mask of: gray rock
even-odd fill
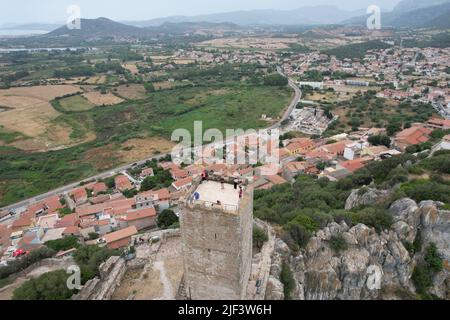
[[[379,203],[383,201],[389,197],[393,193],[388,190],[381,190],[365,187],[360,189],[352,190],[352,192],[346,201],[345,209],[350,210],[356,207],[374,204]]]

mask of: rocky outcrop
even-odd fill
[[[435,244],[442,258],[443,258],[444,266],[443,270],[434,276],[433,283],[430,293],[444,299],[450,299],[450,211],[442,210],[438,209],[442,206],[442,203],[431,201],[424,201],[419,204],[421,234],[423,245],[423,250],[431,243]]]
[[[390,229],[377,233],[375,229],[359,224],[350,228],[345,222],[338,224],[334,222],[316,233],[309,241],[306,247],[298,253],[287,254],[288,247],[278,239],[273,259],[275,261],[271,276],[279,280],[279,269],[283,259],[288,262],[297,285],[293,293],[294,299],[309,300],[411,299],[416,296],[414,285],[411,279],[413,271],[423,252],[411,255],[405,247],[406,242],[413,243],[419,233],[423,240],[423,247],[432,242],[436,244],[444,260],[445,269],[435,276],[431,293],[441,298],[448,298],[450,278],[450,211],[439,210],[440,203],[427,201],[419,204],[410,199],[400,199],[392,204],[389,211],[392,215],[394,223]],[[278,289],[276,281],[272,281],[275,293]],[[342,240],[346,244],[342,248]],[[340,247],[336,242],[341,243]]]
[[[380,190],[372,188],[367,187],[358,189],[353,190],[346,202],[345,209],[350,210],[356,207],[374,204],[382,202],[390,196],[392,192],[388,190]]]

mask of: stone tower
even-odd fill
[[[220,300],[231,299],[235,300],[244,299],[251,270],[252,260],[253,201],[253,189],[251,185],[244,185],[240,196],[239,186],[236,190],[233,183],[210,180],[202,182],[198,181],[193,185],[182,205],[182,212],[180,221],[183,244],[184,272],[185,288],[188,299],[199,300]]]

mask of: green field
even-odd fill
[[[120,159],[115,156],[115,151],[120,149],[122,143],[134,137],[155,136],[169,139],[173,130],[179,128],[193,129],[193,121],[203,121],[203,129],[213,128],[224,129],[244,129],[269,127],[268,123],[259,119],[263,113],[275,118],[289,105],[293,92],[287,87],[278,87],[248,84],[244,82],[231,82],[205,87],[183,88],[151,93],[144,100],[129,101],[107,108],[95,107],[86,111],[64,114],[55,120],[69,124],[74,130],[74,134],[81,136],[92,130],[98,138],[94,141],[63,150],[40,153],[29,153],[10,147],[0,147],[0,207],[44,192],[72,182],[83,179],[98,173],[97,164],[99,157],[91,155],[100,147],[107,147],[111,155],[108,159],[107,165],[103,165],[102,170],[122,164]]]
[[[58,100],[61,110],[67,112],[77,112],[86,111],[92,109],[95,105],[88,101],[87,99],[80,95],[76,95],[64,98]]]

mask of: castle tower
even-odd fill
[[[236,190],[232,181],[215,181],[209,180],[195,183],[188,194],[182,205],[182,212],[180,221],[183,244],[184,270],[185,288],[188,299],[201,300],[235,300],[244,299],[251,270],[252,258],[253,204],[253,189],[251,185],[243,185],[241,195],[239,185]]]

